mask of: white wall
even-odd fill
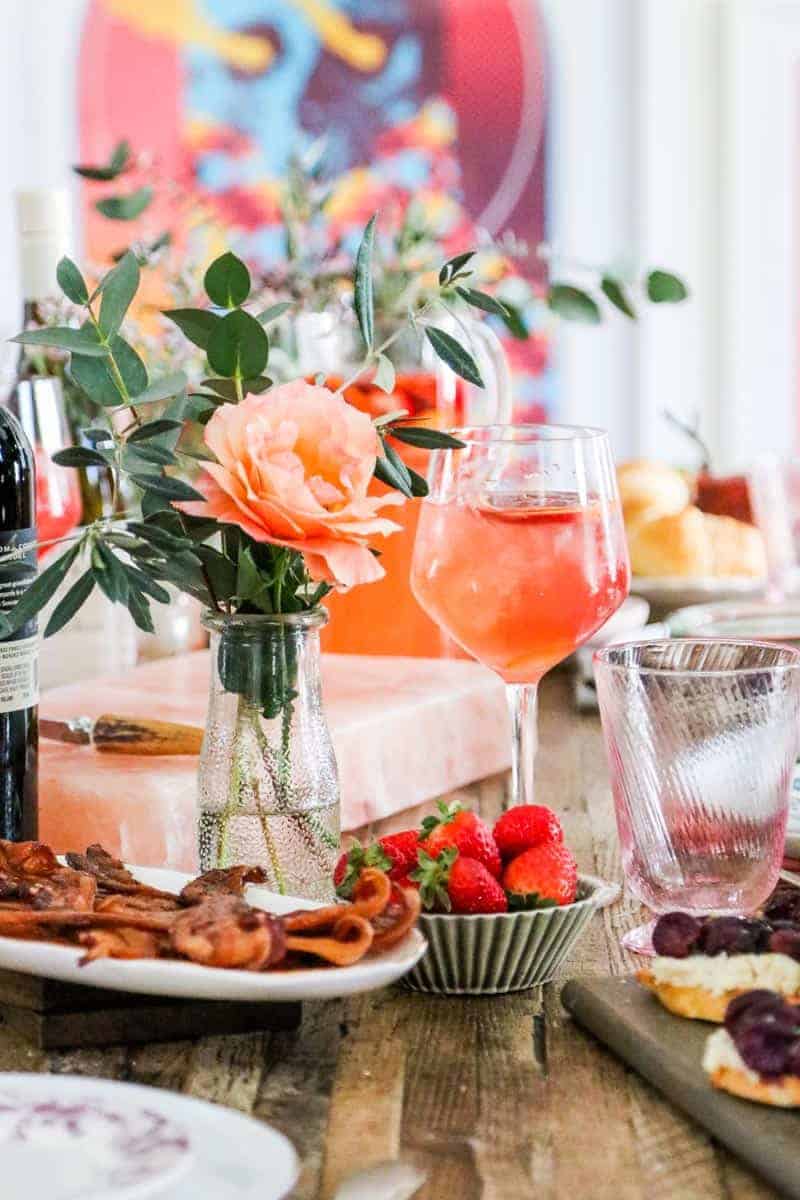
[[[86,0],[0,0],[0,63],[0,164],[0,335],[5,337],[19,326],[19,304],[13,200],[14,189],[29,186],[73,186],[69,166],[77,160],[77,116],[76,73],[79,33]]]

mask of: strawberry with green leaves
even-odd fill
[[[415,829],[381,837],[377,842],[365,847],[355,840],[348,851],[341,855],[334,871],[334,884],[338,895],[346,900],[350,898],[357,880],[362,870],[369,867],[385,871],[392,880],[403,886],[413,886],[408,877],[417,865],[417,856],[420,837]]]
[[[421,849],[419,853],[419,867],[410,877],[418,883],[423,907],[428,910],[450,913],[469,914],[502,913],[508,911],[508,901],[502,887],[483,863],[459,853],[454,846],[444,848],[435,858]]]
[[[502,871],[501,858],[490,827],[475,813],[464,809],[457,801],[449,805],[441,800],[438,805],[440,815],[427,817],[422,823],[420,839],[420,845],[430,857],[437,858],[445,849],[454,848],[464,857],[478,861],[497,879]]]
[[[578,881],[577,864],[570,850],[560,842],[547,842],[527,850],[513,859],[506,868],[503,877],[503,883],[511,909],[531,909],[558,906],[572,903],[576,898]]]
[[[507,810],[496,822],[493,829],[493,834],[502,858],[506,862],[527,850],[545,842],[563,842],[563,832],[559,819],[551,809],[542,805],[518,805]]]

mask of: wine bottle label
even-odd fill
[[[0,714],[36,706],[39,698],[38,675],[38,646],[37,623],[34,617],[8,638],[0,642]],[[36,576],[35,528],[0,532],[0,612],[10,611]]]
[[[38,635],[0,642],[0,714],[35,707],[39,700],[38,667]]]

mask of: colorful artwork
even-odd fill
[[[285,253],[285,235],[278,203],[279,187],[293,158],[324,137],[326,169],[334,175],[326,235],[350,248],[370,214],[420,202],[446,241],[461,249],[482,228],[495,235],[509,232],[534,247],[544,238],[546,96],[543,33],[534,0],[90,0],[83,37],[81,69],[81,145],[83,161],[103,161],[121,136],[153,157],[149,167],[170,183],[147,212],[146,223],[154,234],[175,223],[176,210],[184,214],[183,224],[209,217],[249,262],[267,269]],[[550,408],[549,333],[535,327],[532,340],[512,347],[523,409]],[[116,249],[121,235],[86,202],[88,250],[98,258]],[[541,326],[542,306],[534,304],[528,318]]]

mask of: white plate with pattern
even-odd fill
[[[270,1126],[229,1109],[160,1089],[80,1076],[0,1073],[0,1154],[3,1200],[146,1200],[151,1197],[182,1200],[284,1200],[298,1177],[298,1160],[290,1141]]]

